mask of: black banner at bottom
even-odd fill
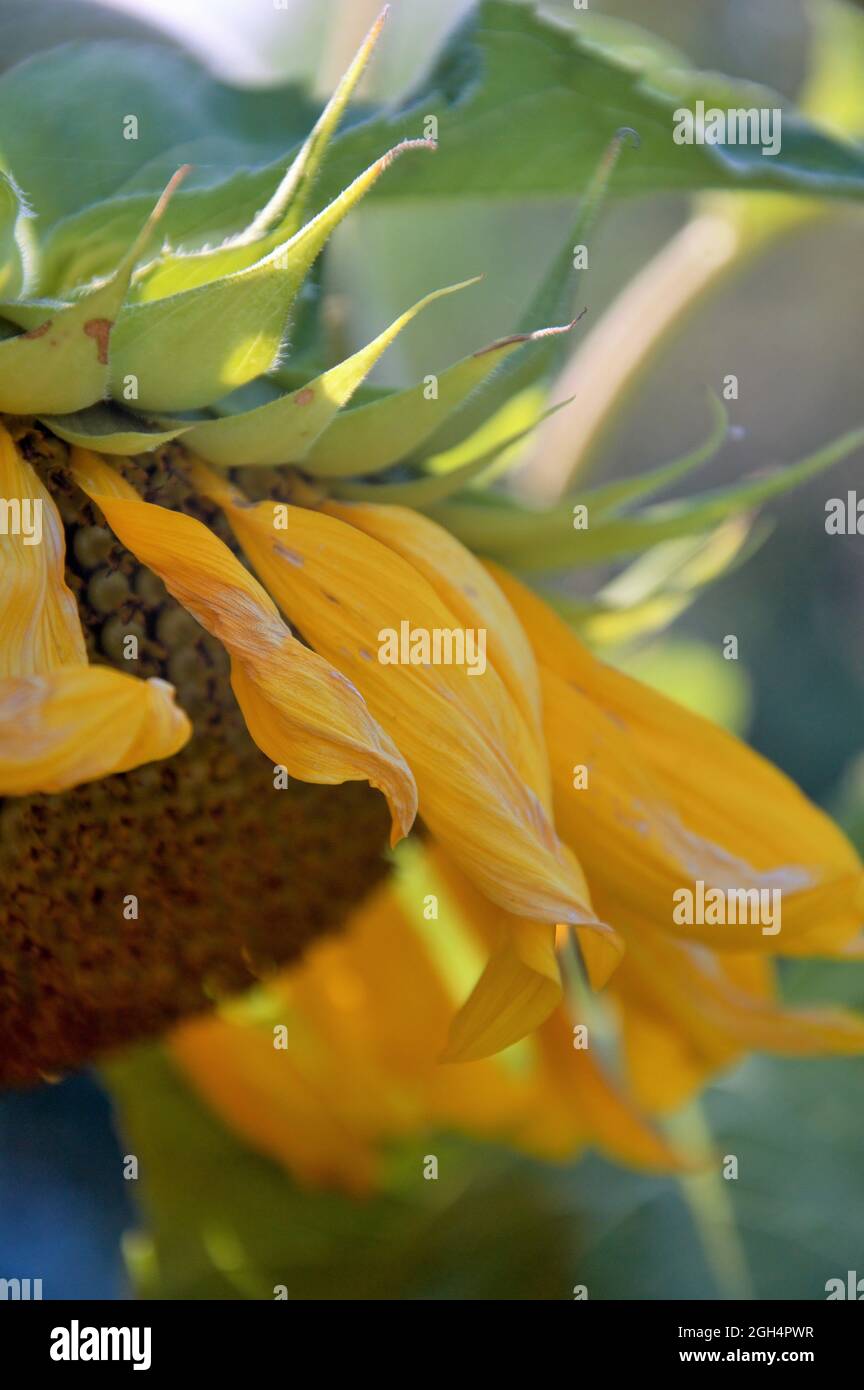
[[[369,1339],[371,1357],[380,1356],[381,1337],[413,1326],[416,1315],[435,1332],[422,1343],[422,1370],[428,1373],[439,1346],[444,1374],[453,1370],[453,1347],[441,1336],[442,1303],[400,1305],[394,1321],[393,1304],[388,1304],[386,1328],[377,1322],[376,1303],[242,1302],[5,1302],[0,1305],[0,1332],[5,1366],[59,1375],[98,1375],[99,1370],[157,1375],[178,1371],[250,1372],[250,1367],[281,1365],[290,1373],[293,1352],[306,1360],[315,1346],[330,1374],[340,1346],[356,1368]],[[652,1303],[583,1301],[548,1306],[540,1315],[543,1328],[574,1338],[572,1348],[593,1346],[610,1372],[629,1367],[654,1370],[712,1365],[808,1366],[822,1372],[847,1365],[858,1350],[864,1322],[862,1311],[839,1302],[676,1302]],[[495,1313],[488,1327],[484,1321],[491,1303],[465,1303],[473,1312],[469,1343],[482,1348],[483,1358],[496,1359]],[[506,1337],[499,1339],[502,1356],[519,1336],[531,1336],[537,1304],[523,1305],[523,1313],[507,1303]],[[351,1331],[344,1342],[334,1334],[335,1327],[348,1322]],[[318,1313],[324,1310],[321,1342],[314,1341]]]

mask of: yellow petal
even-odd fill
[[[394,843],[410,830],[416,811],[416,788],[410,771],[392,740],[374,720],[357,690],[334,668],[295,639],[280,618],[271,599],[230,550],[206,526],[189,516],[141,501],[119,473],[93,453],[73,450],[74,479],[99,507],[121,542],[162,579],[171,593],[229,652],[232,665],[232,685],[253,739],[267,756],[301,780],[329,784],[366,779],[385,794],[392,814]]]
[[[632,1086],[643,1104],[659,1110],[679,1105],[715,1072],[753,1049],[788,1056],[829,1055],[856,1055],[864,1051],[864,1019],[836,1009],[785,1008],[777,1001],[770,961],[732,954],[717,957],[701,948],[687,947],[649,931],[635,937],[612,986],[623,1024],[625,1057]]]
[[[293,1049],[309,1081],[314,1077],[350,1129],[374,1130],[382,1137],[457,1124],[469,1132],[499,1137],[510,1135],[523,1112],[537,1107],[530,1079],[493,1059],[452,1068],[440,1066],[439,1058],[453,1011],[452,998],[424,937],[390,883],[368,898],[352,918],[346,931],[312,946],[302,964],[281,976],[275,987],[280,996],[295,1006],[320,1046],[308,1045],[306,1027],[296,1028]]]
[[[323,510],[374,537],[408,561],[428,582],[464,628],[486,628],[489,657],[540,746],[544,749],[539,679],[531,645],[508,600],[480,561],[445,529],[428,518],[405,507],[328,501]]]
[[[731,1066],[743,1056],[743,1051],[730,1041],[722,1053],[708,1060],[695,1049],[690,1038],[668,1026],[667,1022],[639,1004],[631,1003],[619,1011],[620,1043],[627,1088],[637,1105],[650,1114],[665,1114],[678,1109],[700,1093],[712,1075],[725,1066]]]
[[[562,987],[555,947],[555,928],[546,923],[531,922],[501,911],[479,892],[446,850],[433,842],[425,847],[425,857],[454,899],[464,923],[490,951],[490,960],[467,1001],[453,1020],[443,1062],[465,1062],[492,1055],[529,1035],[547,1018],[561,1001]],[[599,923],[594,930],[579,929],[580,935],[596,949],[591,983],[599,989],[618,966],[622,948],[620,937]],[[574,862],[574,874],[581,872]]]
[[[681,1171],[700,1166],[698,1162],[674,1149],[657,1133],[632,1099],[617,1086],[588,1048],[574,1048],[572,1026],[563,1009],[559,1009],[539,1028],[538,1039],[543,1059],[546,1085],[543,1095],[567,1106],[583,1141],[628,1166],[654,1172]],[[568,1148],[572,1143],[558,1123],[558,1131]],[[558,1156],[566,1156],[567,1148],[561,1146],[559,1137]]]
[[[358,686],[376,717],[401,747],[417,779],[421,812],[430,829],[487,896],[511,913],[542,921],[596,924],[595,916],[542,804],[546,770],[538,760],[535,740],[492,663],[474,677],[463,664],[387,664],[379,659],[382,633],[400,634],[402,622],[426,635],[459,628],[458,620],[420,573],[392,550],[333,516],[305,508],[289,507],[284,531],[274,526],[274,503],[249,504],[235,489],[198,463],[191,474],[198,488],[223,505],[247,554],[283,610],[314,646]]]
[[[87,663],[86,649],[75,599],[64,581],[65,543],[62,523],[53,500],[33,467],[19,454],[4,426],[0,423],[0,504],[6,507],[4,534],[0,534],[0,677],[21,676],[51,672],[62,666]]]
[[[565,1160],[587,1141],[623,1161],[656,1171],[683,1166],[592,1060],[573,1052],[569,1026],[561,1010],[541,1029],[541,1045],[525,1047],[518,1067],[492,1058],[449,1068],[435,1063],[450,1014],[449,994],[418,931],[390,883],[369,896],[344,932],[316,943],[300,965],[277,977],[251,1015],[240,1006],[182,1026],[169,1039],[173,1059],[222,1119],[248,1143],[286,1165],[300,1180],[363,1192],[374,1183],[384,1145],[395,1138],[445,1128],[511,1144],[541,1156]],[[289,1048],[274,1049],[272,1024],[288,1028]],[[430,857],[445,860],[437,847]]]
[[[783,774],[737,739],[663,696],[596,660],[542,602],[497,568],[495,574],[530,636],[539,663],[557,819],[563,835],[584,864],[599,911],[623,929],[638,930],[647,922],[664,931],[723,950],[764,950],[784,954],[814,954],[835,947],[858,934],[862,919],[864,874],[857,854],[840,830]],[[771,930],[776,923],[675,924],[672,893],[701,881],[707,889],[779,891],[780,931]],[[588,766],[588,787],[574,788],[573,767]]]
[[[860,961],[864,960],[864,935],[858,935],[833,950],[826,953],[847,960]],[[864,894],[859,901],[859,909],[864,917]],[[818,949],[814,949],[814,954],[819,954]]]
[[[442,1062],[474,1062],[500,1051],[534,1031],[549,1015],[561,1000],[562,988],[554,946],[554,927],[541,923],[520,922],[513,924],[492,954],[482,975],[469,998],[454,1018]]]
[[[301,1183],[340,1189],[357,1196],[369,1195],[379,1165],[372,1136],[349,1128],[324,1093],[313,1086],[287,1050],[276,1050],[272,1034],[215,1014],[183,1025],[169,1036],[169,1051],[184,1075],[225,1124],[255,1150],[286,1166]]]
[[[156,678],[145,681],[107,667],[79,665],[61,668],[46,674],[0,679],[0,796],[60,792],[79,784],[136,768],[143,763],[172,756],[188,741],[191,731],[187,717],[174,703],[172,686]]]

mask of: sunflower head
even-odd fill
[[[404,758],[348,677],[302,642],[252,575],[217,491],[238,479],[235,501],[314,507],[353,478],[398,473],[404,458],[416,467],[447,444],[441,432],[470,395],[532,339],[527,332],[457,363],[436,384],[387,395],[362,384],[398,333],[433,301],[466,285],[430,292],[358,352],[329,364],[317,261],[331,233],[398,158],[428,157],[433,141],[402,139],[323,208],[314,203],[315,181],[329,142],[374,51],[387,11],[373,28],[306,141],[274,174],[273,193],[245,227],[229,236],[200,216],[202,196],[180,190],[189,168],[181,166],[120,255],[116,207],[87,209],[97,234],[35,238],[24,189],[0,174],[13,216],[2,281],[0,485],[6,521],[0,547],[0,771],[3,899],[0,965],[2,1077],[16,1082],[54,1073],[132,1037],[153,1033],[296,957],[312,937],[336,928],[385,872],[387,839],[407,833],[417,810],[416,782]],[[277,560],[295,564],[292,531],[272,520]]]
[[[104,209],[105,239],[76,237],[72,225],[34,256],[18,186],[5,188],[21,218],[7,249],[0,349],[0,492],[7,524],[0,539],[0,774],[3,900],[0,910],[0,1078],[18,1082],[53,1073],[203,1008],[298,956],[315,937],[336,929],[386,872],[386,850],[409,833],[417,815],[480,926],[489,961],[441,1047],[447,1060],[482,1060],[548,1023],[563,996],[557,948],[569,941],[593,987],[617,980],[622,1001],[659,990],[644,943],[656,933],[685,994],[691,972],[712,998],[695,952],[714,938],[676,932],[668,901],[677,882],[781,883],[787,896],[783,949],[844,948],[858,930],[862,883],[857,855],[815,810],[750,753],[608,671],[516,581],[483,563],[438,521],[447,514],[462,533],[537,545],[512,508],[449,497],[481,474],[526,431],[484,430],[485,419],[550,366],[573,324],[572,281],[557,265],[541,288],[534,320],[412,387],[384,392],[363,383],[397,335],[431,303],[471,283],[432,290],[352,355],[331,359],[317,263],[330,235],[398,158],[430,158],[430,139],[402,139],[324,206],[315,204],[315,180],[331,137],[373,51],[382,15],[301,148],[274,173],[271,196],[244,227],[225,238],[217,194],[186,193],[182,167],[118,256],[117,238],[133,207]],[[622,544],[616,508],[640,492],[597,491],[593,543]],[[588,226],[629,131],[618,131],[579,207],[578,235]],[[699,796],[679,766],[680,748],[725,770],[718,796]],[[591,795],[573,789],[573,761],[591,768]],[[724,939],[731,951],[769,948],[741,931]],[[838,1025],[843,1046],[858,1046],[857,1029]],[[766,1037],[774,1020],[769,1005],[757,1001]]]

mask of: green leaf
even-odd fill
[[[355,124],[333,142],[331,158],[315,191],[316,206],[326,205],[355,173],[433,113],[439,122],[439,157],[422,168],[403,169],[374,195],[396,201],[436,198],[547,199],[580,195],[616,131],[623,125],[637,129],[643,145],[638,158],[622,163],[617,184],[622,193],[739,188],[858,198],[864,193],[863,147],[824,134],[763,88],[686,68],[658,68],[655,40],[604,43],[584,31],[549,22],[529,7],[503,0],[485,0],[444,50],[427,83],[401,108]],[[285,173],[284,149],[293,148],[315,119],[296,89],[234,93],[179,56],[121,43],[65,48],[39,58],[38,72],[24,63],[0,80],[0,150],[47,227],[67,216],[46,240],[43,291],[62,288],[105,270],[141,214],[142,199],[164,181],[169,150],[177,162],[199,162],[198,182],[177,200],[164,229],[172,244],[193,250],[243,231],[276,194]],[[772,158],[749,146],[674,145],[673,112],[700,99],[727,108],[784,106],[782,150]],[[118,132],[126,111],[142,112],[140,142],[124,142]],[[100,99],[81,121],[77,92],[98,90]],[[215,140],[215,150],[196,158],[195,141]],[[93,203],[123,193],[129,200],[94,209]],[[88,163],[82,168],[80,148],[88,149]],[[27,124],[17,119],[24,108],[31,114]]]
[[[292,393],[250,411],[230,415],[190,427],[184,443],[210,462],[227,466],[296,463],[304,461],[310,449],[404,327],[430,304],[473,283],[469,281],[428,294],[360,351]],[[364,456],[358,447],[354,460],[355,472],[366,471]]]
[[[181,47],[165,31],[130,14],[93,5],[90,0],[41,0],[35,6],[33,0],[0,0],[0,20],[3,41],[0,50],[0,70],[5,70],[40,52],[45,52],[70,41],[117,39],[160,46],[160,50],[169,51]]]
[[[377,160],[326,208],[294,236],[247,269],[160,299],[149,299],[146,279],[138,288],[140,301],[127,304],[112,337],[111,380],[115,395],[122,396],[128,377],[137,383],[137,400],[146,411],[174,412],[205,406],[272,368],[278,359],[292,306],[311,267],[333,230],[401,153],[429,143],[405,141]]]
[[[860,1266],[860,1251],[864,1237],[864,1205],[861,1200],[864,1135],[855,1098],[860,1080],[859,1059],[778,1060],[757,1057],[719,1080],[703,1104],[717,1167],[689,1184],[690,1201],[682,1203],[685,1185],[639,1178],[593,1158],[580,1164],[570,1175],[570,1221],[580,1233],[573,1263],[592,1300],[715,1300],[732,1297],[754,1300],[825,1300],[826,1282]],[[735,1155],[740,1163],[737,1181],[725,1181],[720,1174],[722,1155]],[[732,1257],[719,1264],[717,1253]]]
[[[234,1139],[178,1076],[157,1047],[125,1053],[105,1070],[126,1148],[138,1156],[140,1229],[126,1239],[126,1253],[139,1297],[168,1299],[273,1299],[275,1285],[286,1285],[289,1300],[532,1299],[572,1301],[574,1285],[586,1284],[590,1300],[714,1300],[732,1293],[710,1256],[719,1248],[738,1248],[745,1285],[734,1292],[753,1299],[824,1300],[826,1281],[859,1267],[864,1224],[861,1190],[864,1142],[857,1096],[861,1067],[858,1059],[780,1060],[756,1058],[718,1080],[705,1103],[714,1153],[739,1156],[739,1180],[724,1183],[717,1170],[697,1182],[711,1188],[697,1205],[673,1179],[635,1174],[593,1155],[571,1164],[542,1164],[476,1141],[428,1133],[389,1147],[381,1192],[361,1201],[333,1191],[299,1189],[284,1172]],[[423,1155],[439,1157],[439,1182],[422,1181]],[[860,1004],[864,968],[854,974]]]
[[[730,517],[754,509],[823,472],[864,445],[864,427],[843,436],[806,459],[721,489],[646,509],[634,516],[608,519],[584,530],[573,529],[573,501],[564,502],[546,511],[530,512],[508,500],[456,499],[429,510],[431,515],[477,552],[524,570],[561,569],[593,565],[639,554],[658,543],[707,531]]]
[[[344,413],[336,418],[311,451],[306,462],[307,470],[321,478],[337,478],[359,473],[370,476],[406,458],[426,444],[432,449],[441,425],[508,359],[539,341],[568,331],[570,325],[503,339],[457,362],[438,376],[436,396],[429,398],[425,381]]]
[[[198,155],[197,181],[213,185],[251,163],[269,162],[306,136],[316,112],[295,87],[264,91],[232,89],[214,79],[199,62],[171,48],[121,40],[68,43],[24,60],[0,76],[0,164],[17,179],[42,225],[52,225],[62,217],[122,193],[144,166],[148,177],[138,187],[145,212],[175,167],[188,160],[173,153],[180,147]],[[136,138],[127,138],[124,120],[131,113],[137,118]],[[136,227],[142,219],[141,202],[133,215]],[[128,226],[122,244],[128,245]]]
[[[114,405],[102,403],[74,413],[59,415],[39,415],[42,422],[57,435],[68,443],[106,454],[125,456],[151,451],[183,434],[189,426],[175,426],[168,428],[156,422],[128,414]]]
[[[808,191],[827,196],[860,197],[864,191],[864,149],[830,137],[799,117],[770,89],[687,67],[659,65],[652,35],[641,49],[603,42],[575,16],[572,27],[543,18],[534,6],[503,0],[485,0],[445,50],[428,83],[416,97],[413,110],[438,113],[442,159],[433,168],[403,172],[379,197],[453,196],[469,185],[474,197],[548,197],[578,193],[601,158],[609,138],[623,124],[637,129],[642,143],[640,158],[622,165],[619,187],[626,192],[733,186],[745,179],[749,190]],[[763,156],[760,148],[748,145],[676,145],[672,139],[674,110],[700,99],[723,108],[783,107],[782,150],[774,157]],[[345,135],[337,145],[340,158],[363,158],[364,141],[382,138],[388,122],[382,119]]]

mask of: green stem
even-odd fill
[[[678,1179],[684,1199],[689,1209],[707,1260],[723,1298],[752,1300],[755,1296],[743,1242],[737,1226],[728,1180],[723,1177],[719,1167],[719,1157],[715,1156],[709,1168],[696,1174],[682,1176]],[[712,1136],[699,1100],[666,1121],[665,1128],[670,1140],[689,1151],[710,1153],[712,1149]]]

